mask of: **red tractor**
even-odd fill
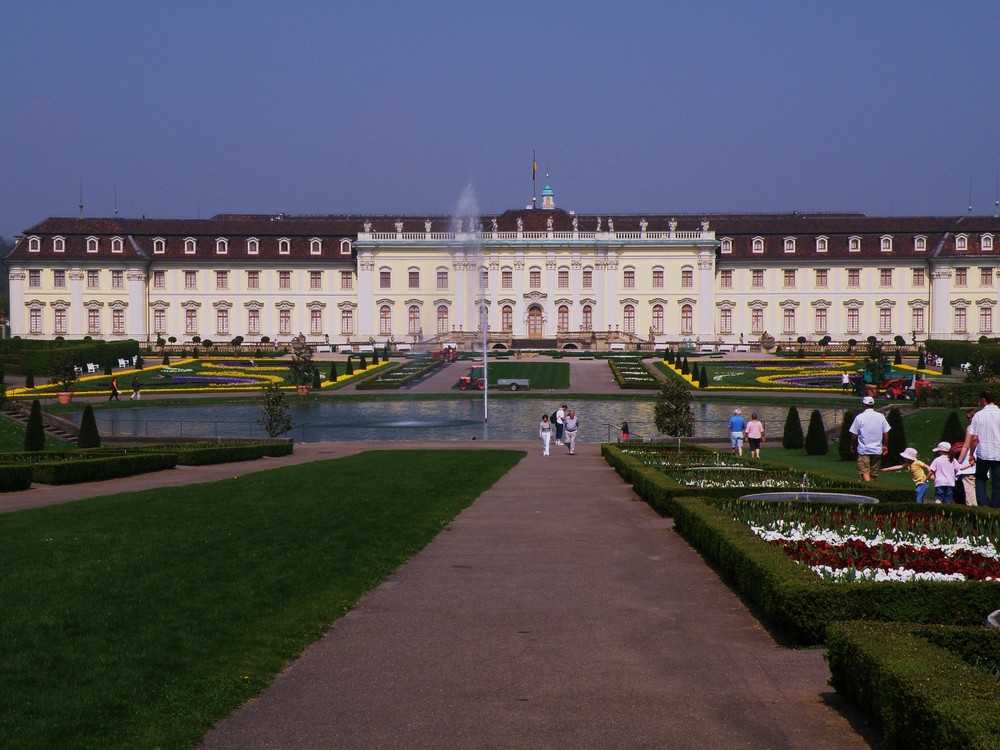
[[[466,390],[471,388],[475,388],[480,390],[484,390],[486,386],[486,381],[483,375],[482,367],[473,367],[468,369],[467,373],[459,378],[458,383],[459,390]]]
[[[915,375],[913,378],[891,378],[879,384],[878,388],[878,392],[882,394],[888,399],[902,399],[911,400],[915,398],[917,391],[923,388],[927,388],[931,386],[930,381],[924,380],[917,380]]]
[[[432,358],[439,359],[446,363],[456,362],[457,358],[457,350],[452,347],[446,347],[432,354]]]

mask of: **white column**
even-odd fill
[[[951,337],[950,324],[950,292],[952,272],[951,268],[935,268],[930,271],[931,295],[931,305],[929,327],[929,338],[941,338],[946,339]]]
[[[9,281],[10,321],[10,330],[11,336],[24,336],[28,333],[25,306],[25,281],[27,274],[23,268],[12,267],[8,275]]]
[[[357,268],[357,305],[354,337],[360,339],[366,339],[377,334],[375,310],[375,259],[371,250],[359,250]],[[335,322],[337,332],[341,329],[339,319]],[[339,307],[336,314],[339,318]]]
[[[70,308],[68,312],[67,329],[67,337],[72,338],[82,338],[86,332],[86,312],[84,306],[84,282],[86,274],[84,270],[74,266],[68,272],[70,299]]]
[[[715,342],[715,327],[714,323],[715,307],[714,272],[714,252],[701,250],[698,256],[698,294],[697,317],[695,324],[695,335],[701,337],[702,342]]]
[[[146,273],[141,269],[132,268],[126,271],[128,298],[128,310],[126,314],[126,335],[142,343],[148,341],[146,291]],[[214,331],[214,320],[209,330]]]

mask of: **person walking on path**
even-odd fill
[[[731,452],[742,456],[744,433],[747,424],[746,420],[742,416],[740,408],[735,408],[733,414],[728,421]]]
[[[629,426],[627,421],[623,421],[621,428],[621,437],[622,441],[628,441],[630,432]]]
[[[974,415],[968,428],[959,463],[964,464],[971,455],[976,468],[976,500],[978,505],[994,508],[1000,508],[1000,483],[996,474],[1000,469],[1000,408],[996,407],[993,391],[985,390],[979,394],[979,401],[982,408]],[[987,482],[988,478],[992,483],[991,493],[987,498]]]
[[[956,474],[959,464],[952,456],[950,443],[943,441],[937,444],[933,450],[936,458],[931,462],[929,469],[930,478],[935,484],[934,503],[953,503]]]
[[[886,419],[881,413],[874,410],[874,398],[866,395],[862,399],[863,411],[856,416],[849,429],[851,436],[851,450],[857,454],[857,465],[860,478],[866,482],[876,481],[881,464],[881,457],[887,453],[887,440],[890,427]]]
[[[751,419],[746,425],[745,430],[745,434],[750,450],[750,458],[760,459],[760,448],[764,438],[764,425],[759,421],[757,413],[751,413]]]
[[[916,503],[921,504],[928,488],[928,472],[930,468],[927,464],[918,459],[916,449],[908,447],[900,454],[905,463],[898,466],[886,467],[882,471],[908,470],[910,473],[915,485],[916,495]]]
[[[117,377],[113,377],[113,378],[110,384],[110,390],[109,401],[114,400],[119,401],[119,393],[117,381]]]
[[[956,488],[960,480],[962,486],[966,506],[977,506],[975,475],[975,451],[970,451],[966,461],[960,465],[956,475]],[[976,412],[975,408],[970,408],[966,410],[966,419],[970,424]],[[961,455],[964,445],[964,441],[955,455],[957,460]],[[965,434],[968,439],[968,426]]]
[[[133,377],[131,385],[132,385],[132,393],[129,400],[141,400],[140,387],[140,383],[137,375]]]
[[[556,432],[555,439],[556,437],[555,445],[559,446],[563,445],[564,427],[564,421],[565,419],[567,406],[564,404],[555,412]]]
[[[542,456],[547,456],[549,455],[552,426],[548,415],[543,415],[541,421],[539,428],[539,435],[542,445]]]
[[[564,433],[569,455],[575,455],[575,445],[578,426],[579,422],[574,410],[571,409],[565,418],[564,423]]]

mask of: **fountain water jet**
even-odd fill
[[[484,261],[482,245],[482,233],[479,216],[479,208],[474,188],[470,182],[463,190],[453,216],[451,229],[454,234],[459,250],[455,251],[464,257],[466,298],[471,302],[477,319],[478,331],[482,345],[482,376],[484,381],[483,398],[483,420],[488,423],[488,397],[489,391],[488,368],[488,309],[486,297],[489,288],[480,280]]]

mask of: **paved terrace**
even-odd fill
[[[523,449],[529,454],[430,544],[396,572],[287,667],[270,688],[210,731],[201,748],[641,748],[732,748],[848,750],[872,747],[851,722],[854,715],[826,685],[829,674],[822,651],[781,649],[704,561],[624,484],[600,456],[598,445],[583,444],[572,458],[557,448],[544,459],[534,443],[298,444],[293,456],[224,466],[192,467],[88,485],[35,489],[3,496],[6,510],[69,501],[106,493],[182,485],[378,448]]]

